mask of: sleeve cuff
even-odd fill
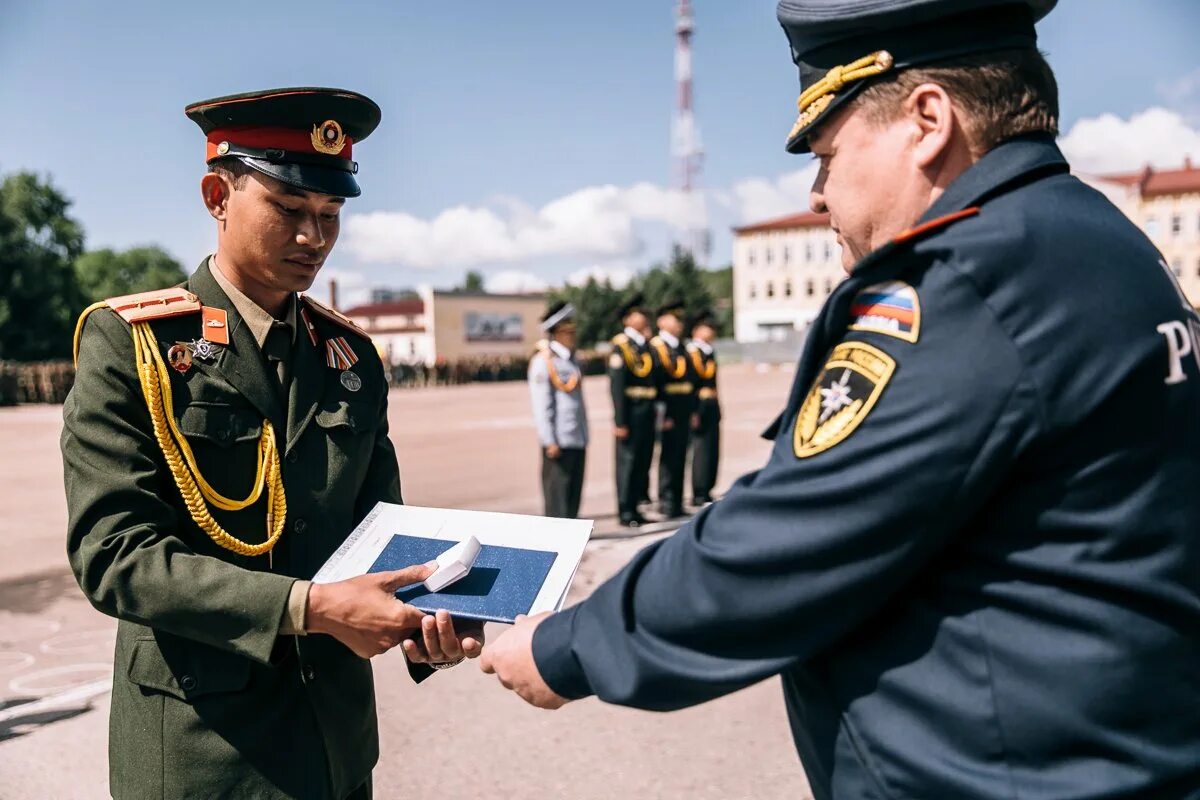
[[[304,580],[297,580],[292,584],[282,619],[279,631],[280,635],[307,635],[305,626],[308,594],[312,582]]]
[[[593,691],[572,647],[575,617],[579,609],[578,605],[564,611],[550,615],[535,630],[532,643],[533,658],[542,678],[555,693],[572,701],[592,695]]]

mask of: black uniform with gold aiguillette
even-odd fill
[[[712,489],[716,484],[719,464],[721,412],[717,388],[717,360],[711,344],[695,339],[687,345],[687,352],[696,386],[696,414],[698,423],[691,431],[691,450],[692,454],[691,471],[693,504],[700,506],[712,501]],[[717,324],[709,313],[698,315],[692,325],[704,324],[713,327]]]
[[[543,678],[556,693],[663,711],[694,705],[780,674],[795,742],[816,800],[1197,800],[1200,795],[1200,384],[1200,320],[1151,241],[1108,199],[1076,178],[1048,132],[1002,140],[956,177],[910,229],[862,258],[815,318],[781,413],[766,434],[774,443],[768,461],[669,538],[649,546],[582,603],[544,619],[533,634],[533,655]],[[844,87],[881,72],[833,67],[861,63],[899,69],[921,57],[956,57],[996,46],[1036,48],[1034,20],[1054,2],[1001,3],[984,0],[782,0],[778,10],[807,84],[793,148]],[[829,80],[807,73],[812,57]]]
[[[68,555],[77,579],[94,607],[119,619],[110,723],[110,790],[116,798],[337,798],[370,796],[369,775],[379,755],[371,665],[329,636],[285,636],[294,583],[311,577],[377,501],[401,502],[398,468],[386,421],[387,386],[376,349],[355,325],[304,296],[291,299],[295,329],[273,357],[287,363],[276,370],[206,259],[182,287],[112,299],[87,310],[77,329],[77,378],[65,405],[62,447],[69,514]],[[366,98],[343,91],[297,89],[211,101],[188,109],[209,134],[209,159],[236,158],[293,186],[342,195],[358,194],[348,148],[375,128],[380,110]],[[418,680],[429,670],[413,668]]]
[[[684,341],[661,330],[649,343],[659,391],[659,399],[664,409],[658,464],[658,495],[660,511],[667,519],[683,516],[683,492],[691,425],[691,416],[696,408],[695,379]],[[685,312],[681,301],[671,301],[659,308],[655,316],[671,315],[683,321]]]
[[[636,509],[646,484],[653,453],[655,426],[655,403],[658,393],[649,343],[636,332],[627,329],[612,339],[613,351],[609,358],[608,369],[614,412],[614,427],[628,428],[629,436],[615,441],[615,466],[619,521],[624,525],[635,527],[645,522]],[[640,294],[626,301],[619,311],[621,319],[632,310],[642,308],[644,303]]]

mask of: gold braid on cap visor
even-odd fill
[[[887,50],[881,50],[859,59],[849,64],[836,66],[832,68],[818,81],[803,91],[799,97],[797,104],[799,115],[787,138],[789,142],[806,127],[830,105],[838,92],[851,83],[881,74],[892,68],[895,60]]]

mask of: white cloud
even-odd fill
[[[1181,112],[1186,120],[1193,125],[1200,125],[1200,67],[1189,73],[1160,81],[1157,87],[1158,94],[1166,103],[1171,108]]]
[[[732,206],[740,222],[749,223],[809,211],[809,194],[818,171],[818,165],[814,162],[803,168],[771,179],[758,177],[741,180],[733,185],[728,204]]]
[[[349,216],[346,223],[347,248],[365,263],[394,263],[417,269],[462,268],[551,258],[617,258],[635,254],[643,248],[638,223],[659,223],[682,229],[706,224],[707,216],[703,194],[690,195],[644,182],[626,188],[609,185],[585,187],[534,209],[511,197],[494,198],[492,207],[459,206],[445,210],[431,219],[423,219],[402,211],[382,211]]]
[[[569,274],[566,279],[566,283],[576,286],[583,286],[590,278],[594,278],[598,282],[602,283],[607,279],[615,289],[623,289],[636,277],[636,271],[630,267],[622,265],[597,265],[591,267],[578,270]]]
[[[496,293],[531,293],[545,291],[548,287],[546,281],[532,272],[520,270],[505,270],[486,277],[484,283],[486,291]]]
[[[1159,106],[1135,114],[1127,120],[1109,114],[1078,120],[1060,142],[1060,146],[1076,170],[1083,173],[1098,174],[1136,171],[1149,164],[1158,168],[1179,168],[1187,156],[1200,162],[1200,129],[1190,126],[1180,113]]]

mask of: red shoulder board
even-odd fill
[[[197,296],[183,288],[169,288],[110,298],[103,303],[129,323],[141,322],[199,312],[202,306]]]
[[[902,232],[893,238],[892,243],[899,244],[909,242],[931,232],[945,227],[959,220],[976,215],[980,213],[980,207],[970,207],[965,209],[934,219]]]
[[[342,314],[316,301],[308,295],[301,295],[301,299],[308,308],[318,315],[332,323],[352,332],[368,341],[372,339],[366,331]]]

